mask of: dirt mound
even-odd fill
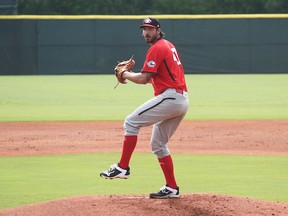
[[[88,196],[67,198],[54,201],[36,204],[5,210],[0,213],[1,216],[52,216],[66,216],[115,215],[119,216],[140,215],[175,215],[173,216],[179,215],[183,216],[187,215],[192,216],[196,215],[211,216],[232,216],[263,215],[288,216],[288,204],[265,201],[260,201],[247,198],[242,198],[222,195],[210,194],[186,194],[177,199],[168,199],[162,200],[156,199],[150,199],[146,196],[136,195],[122,195]]]

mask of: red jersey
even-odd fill
[[[150,72],[156,74],[152,78],[152,83],[154,90],[154,95],[156,96],[162,93],[168,88],[180,89],[187,92],[187,88],[185,79],[184,74],[184,70],[182,65],[178,54],[174,45],[170,42],[164,39],[161,39],[151,46],[147,52],[145,61],[141,72]]]

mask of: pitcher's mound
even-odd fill
[[[186,194],[177,199],[165,199],[161,200],[157,199],[150,199],[144,195],[116,195],[94,196],[87,196],[67,198],[54,201],[30,205],[7,210],[0,212],[0,215],[35,216],[82,216],[109,215],[126,216],[153,215],[157,216],[164,215],[183,216],[187,215],[192,216],[222,216],[235,215],[240,216],[255,215],[288,216],[288,204],[268,201],[262,201],[246,198],[242,198],[223,195],[209,194]]]

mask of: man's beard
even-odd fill
[[[148,38],[145,38],[146,42],[149,43],[154,43],[158,40],[157,35],[154,35]]]

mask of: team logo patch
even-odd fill
[[[156,62],[152,60],[151,60],[147,62],[147,66],[150,68],[154,68],[156,66]]]
[[[153,21],[149,18],[148,18],[144,20],[144,23],[148,24],[152,22]]]

